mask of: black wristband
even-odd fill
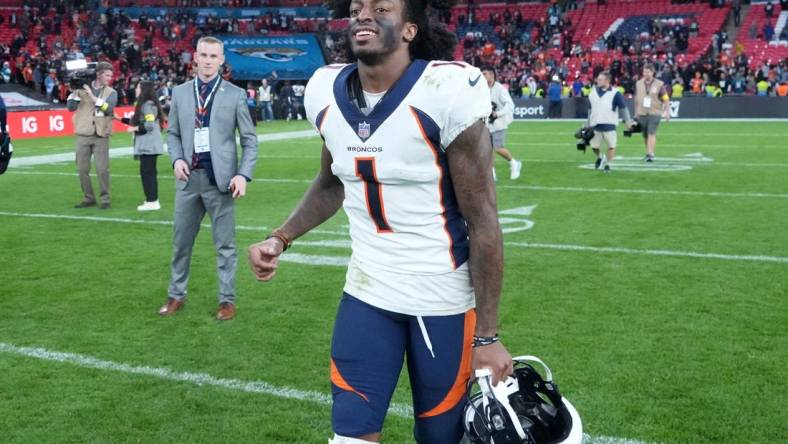
[[[491,337],[475,336],[473,337],[472,348],[480,347],[490,345],[499,342],[500,338],[497,334]]]

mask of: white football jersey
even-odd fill
[[[317,70],[307,85],[304,101],[308,118],[318,130],[333,158],[332,171],[343,183],[345,192],[344,209],[349,219],[352,253],[345,289],[351,295],[375,306],[395,312],[416,315],[443,315],[461,313],[475,306],[468,267],[469,243],[466,223],[459,211],[447,162],[446,149],[461,132],[491,113],[490,91],[479,69],[464,63],[414,60],[402,76],[368,114],[364,114],[351,98],[350,78],[357,75],[357,65],[330,65]]]

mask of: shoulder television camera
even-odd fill
[[[585,152],[590,143],[591,139],[594,137],[594,133],[593,128],[586,126],[578,130],[574,135],[575,138],[579,140],[576,146],[577,150]]]
[[[85,84],[89,85],[92,81],[96,79],[96,63],[94,62],[89,63],[84,59],[78,59],[74,60],[68,60],[65,62],[66,68],[66,79],[71,90],[75,91],[83,88]]]
[[[631,127],[624,129],[623,133],[625,137],[632,137],[633,132],[634,133],[642,133],[643,129],[639,122],[638,121],[634,121],[633,125]]]

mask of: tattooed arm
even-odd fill
[[[497,215],[497,204],[492,172],[492,158],[493,152],[489,133],[483,122],[479,121],[465,130],[451,143],[446,152],[456,195],[460,210],[468,225],[470,248],[469,264],[472,283],[476,299],[477,322],[475,332],[476,336],[490,337],[497,334],[498,308],[502,284],[503,266],[503,253],[502,234]],[[513,373],[511,356],[499,341],[489,345],[479,346],[473,349],[472,365],[473,369],[489,368],[493,371],[493,384]]]
[[[332,157],[327,148],[323,146],[321,158],[321,169],[302,199],[295,209],[282,226],[273,232],[274,236],[250,246],[248,251],[250,263],[253,271],[259,281],[269,281],[274,277],[278,263],[278,258],[286,247],[285,242],[291,242],[327,220],[335,214],[341,206],[344,198],[344,191],[342,183],[331,171]]]

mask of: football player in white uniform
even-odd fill
[[[489,87],[478,69],[464,63],[439,61],[450,59],[456,43],[453,35],[428,16],[429,3],[418,0],[336,0],[332,6],[336,17],[349,17],[348,40],[357,64],[324,66],[312,76],[305,93],[306,114],[324,140],[320,173],[288,219],[265,240],[249,247],[250,264],[258,280],[266,282],[275,276],[279,256],[295,240],[334,215],[343,206],[349,220],[352,254],[333,332],[330,363],[333,394],[332,425],[335,434],[331,443],[378,442],[386,413],[406,355],[415,414],[414,437],[418,443],[457,444],[462,438],[467,385],[472,369],[489,368],[497,382],[513,372],[511,357],[497,337],[498,305],[502,280],[502,238],[492,177],[492,146],[484,120],[491,112]]]

